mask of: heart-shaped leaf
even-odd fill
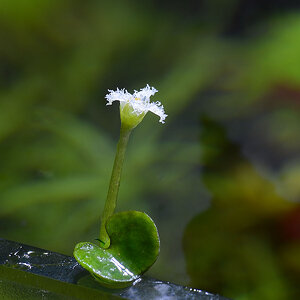
[[[156,226],[150,217],[146,213],[135,211],[128,211],[115,214],[109,218],[106,225],[106,229],[110,239],[110,248],[104,249],[97,245],[89,242],[83,242],[75,245],[74,256],[79,263],[90,272],[101,283],[106,286],[115,288],[119,288],[127,286],[135,280],[151,266],[156,260],[159,253],[159,238]]]

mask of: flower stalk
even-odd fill
[[[110,239],[106,231],[106,223],[109,217],[113,215],[116,206],[121,176],[122,170],[126,149],[131,132],[131,129],[126,128],[126,127],[121,125],[120,136],[118,144],[112,172],[109,186],[108,193],[103,212],[102,217],[100,232],[100,240],[102,248],[108,248],[110,245]]]
[[[110,245],[110,239],[106,230],[106,225],[107,221],[114,213],[116,206],[124,158],[128,141],[132,130],[141,122],[148,111],[152,112],[160,117],[160,121],[162,124],[167,116],[164,111],[164,109],[160,102],[151,102],[150,97],[154,95],[157,91],[154,87],[147,86],[139,91],[135,91],[132,95],[125,89],[113,91],[114,90],[109,90],[110,93],[106,95],[107,105],[111,105],[115,101],[120,101],[120,113],[121,125],[119,142],[118,142],[116,155],[114,163],[107,196],[102,216],[100,231],[100,236],[99,238],[102,248],[108,248]]]

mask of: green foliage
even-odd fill
[[[282,256],[281,249],[288,249],[291,244],[285,241],[278,244],[280,237],[280,221],[283,216],[295,210],[295,205],[278,196],[272,184],[262,177],[240,153],[239,148],[228,140],[222,127],[208,118],[202,118],[203,132],[201,136],[201,142],[205,147],[202,155],[205,160],[203,175],[203,180],[213,196],[212,205],[207,211],[196,216],[188,225],[185,232],[183,244],[187,261],[188,272],[191,277],[191,285],[215,291],[234,299],[284,299],[295,296],[296,290],[291,289],[290,284],[286,278],[285,268],[277,262],[278,256]]]
[[[104,249],[92,243],[84,242],[77,244],[74,251],[74,255],[77,261],[85,268],[103,285],[112,288],[121,288],[129,285],[150,267],[157,259],[159,252],[159,236],[155,224],[147,214],[136,211],[129,211],[115,214],[110,217],[106,223],[106,227],[111,243],[109,249]]]
[[[210,195],[219,197],[216,215],[221,216],[224,209],[231,228],[238,228],[244,224],[268,223],[269,218],[282,217],[292,204],[288,200],[298,201],[300,196],[299,117],[299,13],[291,15],[280,14],[253,26],[244,39],[221,36],[224,26],[229,23],[240,1],[205,1],[200,17],[186,19],[182,12],[137,2],[111,1],[43,1],[0,1],[0,233],[2,237],[70,254],[74,244],[81,240],[92,240],[98,236],[99,221],[107,191],[119,125],[117,106],[115,111],[106,109],[104,97],[108,89],[144,87],[147,82],[160,90],[157,99],[163,102],[168,116],[166,126],[154,125],[146,115],[142,126],[137,128],[129,145],[120,192],[119,210],[139,209],[152,215],[160,229],[161,255],[151,270],[151,275],[180,283],[188,283],[184,259],[180,246],[184,227],[198,213],[210,206]],[[217,168],[201,181],[201,167],[208,160],[218,162],[219,146],[211,147],[205,142],[198,143],[198,118],[200,113],[205,113],[224,127],[230,137],[238,142],[247,159],[224,172]],[[297,241],[283,249],[279,261],[269,247],[270,240],[263,236],[251,242],[245,238],[238,262],[247,257],[252,244],[266,264],[266,276],[260,276],[260,285],[275,289],[283,270],[279,268],[283,261],[286,278],[280,285],[284,294],[288,280],[291,290],[299,275]],[[217,252],[222,263],[237,254],[229,251],[239,247],[240,238],[232,238],[229,229],[227,236],[233,244],[224,257],[222,251]],[[236,279],[224,267],[219,269],[230,284],[222,285],[229,295]],[[206,135],[221,146],[226,143],[215,130]],[[225,244],[212,243],[207,248],[210,255]],[[258,261],[253,256],[243,265],[258,267]],[[192,243],[202,242],[198,233],[189,235]],[[213,273],[209,278],[212,287],[220,287],[213,281],[218,278]],[[245,292],[243,288],[233,294],[241,300]],[[273,269],[276,280],[267,280]],[[216,231],[209,231],[211,236],[220,236]],[[250,276],[252,281],[255,287],[255,276]]]

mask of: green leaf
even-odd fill
[[[110,238],[111,244],[108,249],[104,249],[99,246],[89,242],[81,242],[76,245],[74,251],[74,256],[78,262],[94,276],[102,285],[113,288],[120,288],[128,286],[150,267],[157,259],[159,252],[159,238],[156,226],[150,217],[146,213],[135,211],[128,211],[115,214],[108,219],[106,226],[107,232]]]

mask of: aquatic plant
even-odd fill
[[[159,235],[155,224],[149,216],[145,212],[131,211],[127,211],[114,214],[116,206],[126,148],[132,130],[141,122],[149,110],[160,117],[160,121],[162,124],[167,116],[160,102],[151,102],[150,97],[154,95],[158,90],[148,85],[146,87],[131,94],[125,89],[113,91],[109,89],[109,94],[106,95],[107,105],[111,105],[115,101],[120,101],[120,115],[121,123],[120,136],[118,144],[107,196],[102,216],[100,232],[99,240],[99,245],[89,242],[83,242],[79,243],[75,246],[74,253],[76,260],[94,276],[102,285],[110,287],[122,287],[126,286],[135,280],[150,267],[157,259],[159,252]]]

